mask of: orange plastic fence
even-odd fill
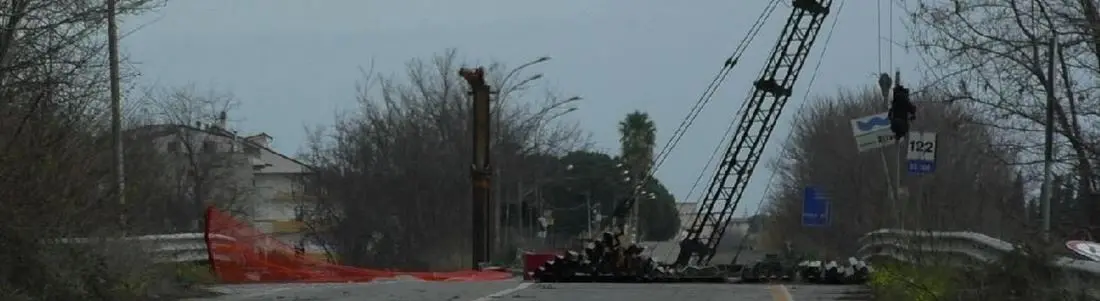
[[[205,237],[211,264],[215,274],[225,283],[284,282],[364,282],[382,278],[390,278],[400,276],[409,276],[430,281],[462,281],[499,280],[511,278],[511,274],[506,272],[492,271],[418,272],[403,272],[367,269],[333,264],[296,253],[293,247],[259,231],[247,224],[239,221],[227,214],[211,207],[206,210]]]

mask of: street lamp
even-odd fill
[[[565,105],[584,99],[578,96],[573,96],[573,97],[554,103],[550,106],[542,109],[532,114],[528,119],[524,120],[524,123],[533,123],[538,125],[539,129],[541,129],[542,125],[557,118],[578,110],[578,108],[574,106],[564,107],[565,109],[552,114],[555,110],[562,109]]]
[[[569,107],[567,109],[550,116],[547,120],[553,120],[570,113],[578,110],[578,108],[574,107]]]
[[[575,107],[569,107],[562,111],[555,113],[552,115],[547,116],[548,113],[557,108],[568,103],[582,99],[580,96],[575,96],[556,104],[548,108],[546,108],[535,114],[533,114],[523,121],[521,124],[535,124],[534,137],[537,149],[542,138],[543,129],[546,123],[577,110],[579,109]]]
[[[507,82],[514,76],[519,73],[522,69],[541,63],[545,62],[550,60],[551,58],[547,56],[544,56],[523,64],[511,70],[502,80],[500,84],[500,88],[504,89],[508,87]],[[539,74],[530,77],[526,79],[522,82],[515,86],[521,86],[531,81],[536,80],[543,76]]]

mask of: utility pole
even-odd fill
[[[524,217],[530,218],[530,214],[528,214],[529,206],[525,206],[526,202],[526,198],[527,194],[523,188],[523,181],[521,180],[516,182],[517,208],[518,232],[521,237],[526,236],[528,232],[527,228],[528,222]]]
[[[479,68],[473,69],[460,68],[459,73],[470,85],[473,99],[471,107],[471,127],[473,147],[471,176],[472,184],[472,267],[476,269],[483,263],[487,263],[491,259],[493,230],[489,222],[492,217],[491,182],[492,170],[490,164],[490,98],[491,90],[485,79],[484,68]]]
[[[117,0],[106,0],[107,9],[109,64],[109,79],[111,107],[111,124],[114,158],[113,162],[118,204],[123,207],[126,203],[125,196],[125,179],[122,128],[122,98],[120,84],[119,32],[117,21]],[[124,224],[125,214],[119,217]]]
[[[585,194],[587,221],[587,233],[588,237],[595,237],[592,232],[593,232],[593,218],[594,212],[592,206],[591,200],[591,196],[590,192],[586,192]]]
[[[641,239],[641,230],[639,213],[640,213],[640,204],[646,200],[645,196],[639,196],[642,194],[640,186],[636,186],[634,195],[635,199],[631,213],[631,243],[638,243]]]
[[[887,195],[890,202],[890,210],[893,212],[894,226],[900,228],[904,228],[902,215],[901,203],[897,192],[900,186],[900,163],[896,162],[899,166],[893,171],[894,176],[892,177],[890,160],[885,146],[880,151],[880,155],[883,166],[885,179],[887,186]],[[892,79],[888,73],[882,72],[879,77],[878,82],[883,99],[884,108],[889,111],[892,106],[892,88],[896,85],[900,85],[899,72],[895,73],[895,77]],[[901,140],[895,142],[900,157],[904,146]]]
[[[906,141],[899,140],[894,143],[897,149],[897,158],[893,160],[894,166],[893,170],[894,172],[894,185],[891,194],[897,208],[896,213],[899,227],[904,230],[905,226],[905,211],[903,210],[909,202],[902,199],[901,191],[903,190],[901,175],[902,165],[905,160]],[[894,81],[894,88],[901,87],[900,70],[895,70],[893,81]],[[892,106],[893,98],[893,93],[891,92],[891,97],[890,101]],[[908,139],[907,135],[903,138]]]
[[[507,236],[501,235],[502,231],[502,222],[501,215],[504,211],[502,207],[505,204],[501,201],[504,200],[502,182],[498,181],[493,183],[493,196],[491,199],[496,201],[491,208],[490,214],[488,216],[492,217],[491,221],[492,233],[497,234],[492,236],[493,240],[491,241],[493,250],[500,250],[504,249],[504,238]],[[494,174],[497,176],[502,176],[502,172],[499,168],[494,170]]]
[[[1048,48],[1047,82],[1045,87],[1046,91],[1045,120],[1044,147],[1043,183],[1041,191],[1041,230],[1043,241],[1049,241],[1050,237],[1052,182],[1054,115],[1054,105],[1057,100],[1057,97],[1054,91],[1055,87],[1055,63],[1057,48],[1057,33],[1052,31],[1052,36]]]

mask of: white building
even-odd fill
[[[219,122],[207,125],[156,125],[144,126],[134,130],[142,132],[144,136],[154,141],[154,147],[168,153],[179,153],[181,164],[191,164],[193,168],[218,169],[217,178],[209,178],[218,181],[218,191],[211,191],[208,202],[225,202],[232,198],[232,206],[246,213],[255,227],[261,231],[271,234],[289,243],[297,243],[304,229],[303,214],[312,207],[313,198],[305,194],[304,178],[312,173],[311,168],[305,164],[269,148],[273,137],[265,133],[243,136],[227,129],[223,113]],[[209,166],[197,167],[195,163],[201,156]],[[215,163],[209,158],[217,158]]]
[[[681,202],[676,204],[681,222],[680,232],[674,240],[679,241],[686,237],[687,233],[698,214],[698,203],[694,202]],[[730,233],[736,231],[743,234],[749,230],[751,218],[745,218],[732,218],[725,233]],[[715,228],[712,224],[708,224],[703,227],[703,233],[699,236],[706,237],[710,237]],[[712,217],[708,222],[713,223],[717,218],[717,214],[712,212]]]

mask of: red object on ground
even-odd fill
[[[511,279],[512,275],[506,272],[492,271],[420,272],[406,272],[369,269],[338,265],[309,257],[296,255],[294,247],[263,233],[225,213],[211,207],[206,210],[206,226],[205,233],[210,262],[215,275],[222,281],[226,283],[297,282],[364,282],[382,278],[391,278],[399,276],[409,276],[429,281],[467,281]]]
[[[532,280],[532,273],[541,266],[548,261],[555,259],[557,255],[556,253],[539,253],[525,252],[523,256],[524,266],[524,271],[523,280]]]

